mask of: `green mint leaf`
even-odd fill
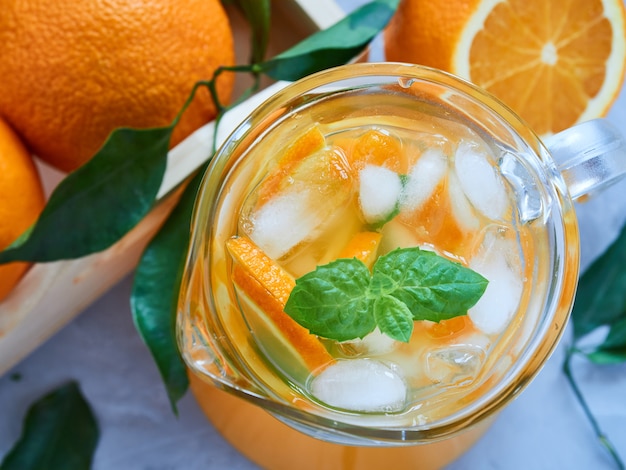
[[[285,312],[312,333],[319,336],[339,341],[361,338],[368,334],[377,326],[385,334],[396,340],[409,342],[415,320],[439,321],[466,314],[468,309],[476,303],[485,291],[488,282],[485,278],[468,268],[439,256],[432,252],[414,247],[394,250],[376,260],[371,276],[366,264],[356,259],[340,259],[322,266],[298,279],[285,307]]]
[[[271,59],[258,65],[261,71],[272,78],[278,80],[294,81],[312,73],[325,69],[347,63],[365,48],[377,34],[381,32],[395,13],[399,0],[375,0],[362,6],[331,27],[313,34],[293,47]]]
[[[342,341],[363,337],[375,329],[375,322],[370,302],[367,296],[370,274],[365,264],[355,259],[339,259],[308,273],[296,280],[296,285],[292,291],[284,310],[297,322],[318,336]]]
[[[623,267],[626,263],[626,227],[625,225],[617,238],[600,257],[596,259],[580,278],[572,314],[572,318],[575,339],[579,339],[602,325],[610,325],[626,317],[626,271]]]
[[[177,205],[155,237],[151,241],[142,255],[136,270],[131,297],[131,310],[136,328],[154,358],[166,388],[173,411],[177,414],[177,402],[185,393],[188,387],[188,379],[185,365],[177,346],[175,330],[177,303],[184,265],[189,243],[189,232],[195,198],[207,165],[205,164],[189,183]]]
[[[35,402],[28,411],[23,426],[22,435],[0,464],[0,470],[26,470],[51,469],[86,470],[90,468],[99,437],[99,429],[92,411],[75,382],[69,382]]]
[[[0,253],[0,263],[20,260],[42,262],[76,258],[106,249],[117,241],[131,229],[151,210],[165,171],[169,142],[173,127],[167,127],[139,130],[124,128],[115,130],[109,137],[99,152],[89,161],[63,179],[50,197],[43,211],[34,226],[19,241]]]
[[[383,295],[375,300],[374,305],[374,317],[380,331],[393,339],[404,342],[409,342],[413,330],[414,322],[412,313],[406,305],[396,298],[389,295]]]
[[[391,295],[405,304],[412,313],[414,320],[428,320],[437,322],[465,314],[481,297],[487,286],[487,280],[479,274],[459,264],[439,256],[435,253],[414,247],[395,250],[379,258],[373,268],[371,290],[373,295]]]

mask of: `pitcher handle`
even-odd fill
[[[545,144],[562,174],[572,199],[576,200],[582,196],[591,194],[614,183],[626,173],[626,140],[623,135],[614,125],[604,118],[598,118],[578,124],[544,140]]]

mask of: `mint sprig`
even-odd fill
[[[341,341],[362,338],[378,327],[380,331],[394,339],[404,342],[409,342],[415,321],[426,320],[437,322],[465,314],[480,298],[486,289],[488,282],[484,277],[469,268],[428,251],[414,247],[397,249],[377,259],[371,274],[363,262],[356,259],[338,259],[298,278],[284,310],[298,323],[320,337]]]

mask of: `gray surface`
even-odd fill
[[[77,379],[95,411],[101,427],[101,437],[95,460],[94,469],[252,469],[256,467],[229,446],[204,418],[189,393],[181,402],[179,419],[173,416],[153,362],[132,325],[128,303],[132,280],[129,276],[29,357],[0,379],[0,459],[19,436],[23,415],[32,401],[68,379]],[[485,437],[449,469],[614,469],[608,456],[594,440],[594,436],[561,372],[563,352],[570,335],[566,334],[560,346],[541,373],[522,395],[503,411]],[[597,367],[578,361],[574,370],[601,425],[626,460],[626,403],[623,397],[626,390],[626,366]],[[606,247],[615,236],[626,219],[625,183],[614,186],[595,199],[577,208],[582,232],[582,253],[585,266]],[[626,132],[626,94],[622,94],[609,117]],[[343,0],[339,4],[349,6],[355,2]]]

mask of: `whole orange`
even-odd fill
[[[45,203],[44,193],[39,175],[31,157],[16,135],[4,121],[0,120],[0,250],[4,249],[14,241],[35,222]],[[29,263],[13,262],[0,266],[0,300],[6,297],[28,268]]]
[[[219,0],[109,0],[105,2],[96,0],[3,0],[0,16],[0,113],[21,137],[31,152],[61,170],[71,171],[93,156],[114,128],[126,126],[140,128],[169,125],[184,103],[196,81],[211,78],[217,66],[234,64],[233,38],[228,18]],[[207,90],[202,88],[175,130],[172,139],[174,145],[215,116],[216,109]],[[216,85],[221,102],[229,100],[234,78],[232,74],[222,74]]]
[[[538,134],[547,136],[583,121],[604,115],[616,99],[622,87],[626,66],[626,17],[623,0],[458,0],[403,0],[385,35],[385,51],[387,60],[417,63],[446,70],[471,81],[501,99],[529,123]]]

